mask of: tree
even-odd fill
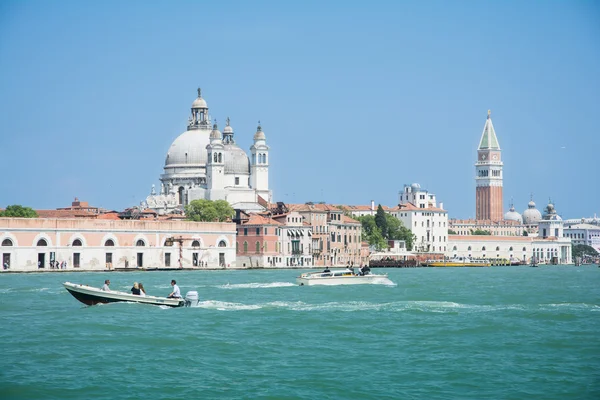
[[[194,200],[189,203],[189,205],[185,206],[186,219],[191,221],[218,222],[224,222],[230,219],[234,216],[234,211],[227,201],[221,200],[214,201],[202,199],[200,200]]]
[[[491,235],[491,232],[487,230],[475,229],[477,230],[471,230],[472,235]]]
[[[522,236],[526,236],[524,237],[528,236],[528,232],[525,230],[523,230],[523,232]]]
[[[598,255],[598,252],[592,247],[588,245],[579,244],[577,245],[572,245],[572,254],[573,258],[581,257],[586,256],[590,256],[594,257]]]
[[[383,209],[381,205],[379,203],[375,217],[375,222],[377,226],[380,230],[383,237],[387,238],[388,234],[387,233],[387,221],[386,214]]]
[[[367,241],[371,246],[375,246],[377,250],[381,250],[387,247],[387,243],[375,221],[375,217],[370,215],[366,215],[355,218],[361,223],[362,227],[362,240]]]
[[[452,230],[453,229],[448,229],[448,233],[449,235],[451,234],[455,235],[457,234],[456,231]]]
[[[386,214],[387,234],[387,239],[392,240],[401,240],[405,241],[406,246],[408,250],[412,250],[412,247],[416,237],[410,229],[406,228],[402,222],[398,219],[390,214]]]
[[[9,205],[4,211],[0,211],[0,217],[5,217],[28,218],[37,218],[38,214],[32,208],[28,207],[24,207],[20,205]]]

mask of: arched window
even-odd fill
[[[267,243],[265,240],[263,247],[265,254],[268,250],[267,249]]]
[[[198,240],[194,240],[192,243],[192,247],[200,247],[200,242]]]
[[[260,253],[260,242],[257,241],[255,245],[256,249],[256,253]]]
[[[244,253],[247,253],[248,251],[248,244],[246,240],[243,245]]]
[[[38,239],[37,246],[47,246],[47,241],[44,239],[40,239],[39,241]]]
[[[468,248],[468,251],[471,251],[472,249],[470,245]]]
[[[511,251],[513,251],[513,247],[511,246],[509,249],[509,251],[513,252]]]
[[[482,248],[482,251],[486,251],[486,247],[484,245]]]
[[[142,247],[145,246],[145,242],[143,240],[139,239],[138,241],[137,239],[136,246]]]
[[[499,251],[500,249],[498,245],[496,248],[496,251]]]
[[[2,246],[13,246],[13,242],[9,239],[4,239],[2,242]]]
[[[82,241],[79,239],[75,239],[72,244],[72,246],[82,246]]]
[[[236,242],[236,253],[239,253],[239,242]]]
[[[217,153],[214,153],[213,158],[213,159],[215,163],[219,160],[218,159]]]
[[[222,153],[218,153],[218,162],[221,163],[222,161]]]
[[[523,252],[527,251],[526,250],[526,247],[523,247]]]
[[[115,245],[113,240],[111,239],[107,239],[109,240],[106,240],[104,245],[107,247],[113,247]]]
[[[453,246],[453,251],[457,251],[457,246]]]
[[[221,240],[218,245],[218,247],[226,247],[227,245],[225,241],[223,240]]]

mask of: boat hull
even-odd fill
[[[154,305],[162,305],[170,307],[182,307],[185,303],[184,299],[163,298],[154,296],[146,296],[144,297],[127,293],[115,291],[103,291],[97,288],[85,285],[75,284],[68,282],[62,284],[68,292],[75,298],[82,303],[90,306],[98,304],[104,304],[118,302],[131,302]]]
[[[296,281],[298,285],[302,286],[325,285],[335,286],[338,285],[346,285],[369,284],[379,283],[383,280],[388,280],[387,275],[373,275],[358,276],[358,275],[351,276],[331,277],[322,277],[313,275],[297,277]]]

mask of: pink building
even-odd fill
[[[60,267],[68,269],[97,270],[128,268],[189,267],[223,267],[236,265],[235,252],[235,225],[231,223],[209,223],[174,220],[119,220],[79,218],[75,219],[53,218],[0,218],[0,253],[2,258],[3,270],[18,271],[35,271]]]

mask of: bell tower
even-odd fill
[[[476,220],[486,220],[499,221],[503,219],[503,172],[502,174],[503,165],[501,158],[501,151],[491,119],[491,111],[488,109],[488,114],[477,152],[476,173]]]

